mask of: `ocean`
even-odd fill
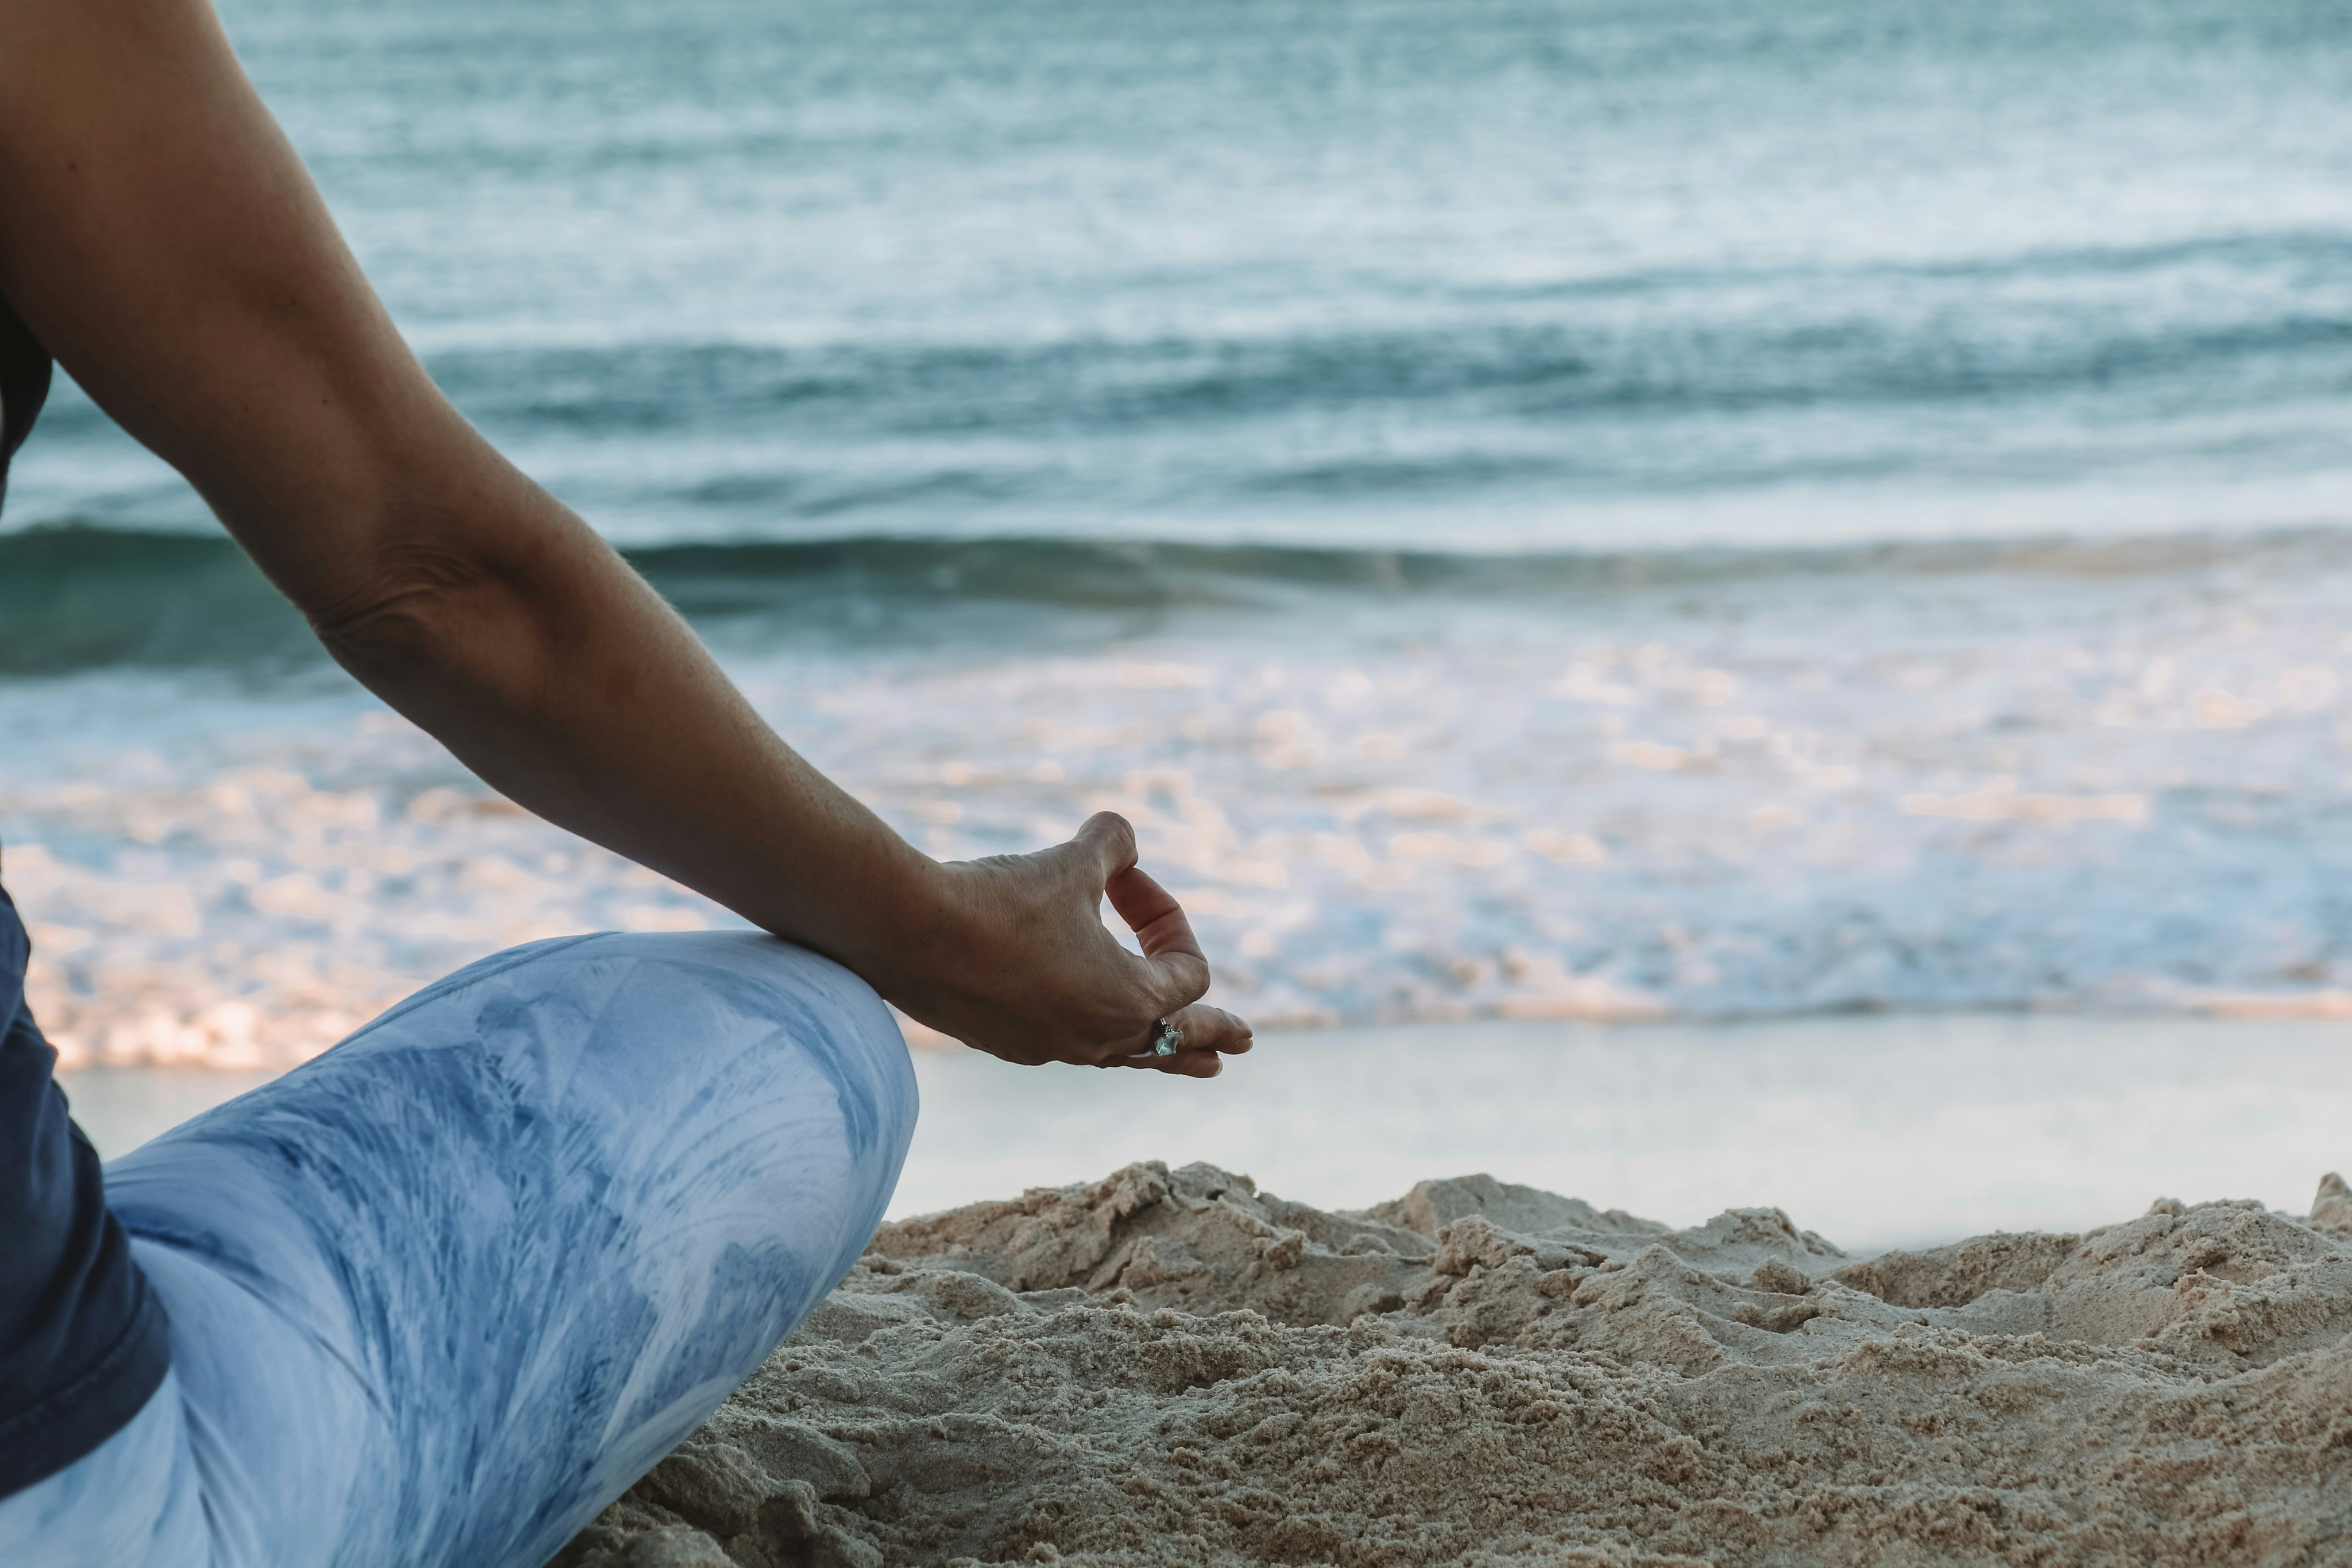
[[[1136,820],[1148,865],[1184,897],[1219,968],[1216,998],[1271,1027],[1520,1018],[1713,1019],[1895,1009],[2352,1015],[2352,12],[2315,1],[1193,0],[1188,4],[526,0],[226,0],[229,31],[435,379],[500,447],[634,555],[791,740],[935,854],[1039,847],[1106,806]],[[691,928],[733,916],[507,807],[325,662],[179,481],[66,384],[17,465],[0,536],[0,840],[38,945],[33,1000],[69,1065],[285,1066],[446,968],[515,942],[587,927]]]

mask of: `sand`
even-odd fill
[[[2307,1218],[2242,1201],[2156,1203],[2141,1217],[2078,1235],[2005,1234],[1857,1260],[1772,1207],[1737,1209],[1683,1231],[1486,1176],[1433,1181],[1365,1212],[1326,1212],[1257,1191],[1246,1176],[1149,1163],[1088,1183],[887,1225],[847,1280],[728,1404],[558,1557],[564,1568],[854,1568],[963,1563],[1445,1564],[2325,1563],[2352,1562],[2352,1195],[2330,1176]]]

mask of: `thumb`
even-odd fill
[[[1089,818],[1080,828],[1071,842],[1087,856],[1094,869],[1096,888],[1102,889],[1138,862],[1138,849],[1133,828],[1125,817],[1111,811],[1099,811]]]

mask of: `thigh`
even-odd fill
[[[913,1129],[913,1076],[894,1021],[868,988],[829,960],[751,933],[578,937],[501,954],[427,989],[306,1067],[166,1134],[109,1168],[110,1200],[173,1316],[173,1360],[192,1417],[192,1443],[234,1531],[271,1563],[400,1562],[416,1568],[533,1568],[712,1410],[846,1271],[881,1218]]]
[[[0,1500],[0,1562],[11,1568],[215,1568],[215,1563],[184,1410],[181,1385],[170,1373],[130,1425],[69,1467]]]

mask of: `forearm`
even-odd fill
[[[1102,813],[1068,842],[1030,854],[936,865],[798,758],[751,712],[676,616],[599,538],[491,450],[435,389],[370,289],[293,153],[241,72],[205,0],[14,0],[0,8],[0,292],[100,405],[188,477],[345,666],[508,795],[544,817],[702,892],[767,928],[840,958],[914,1018],[1014,1061],[1129,1062],[1178,1025],[1186,1048],[1152,1066],[1203,1078],[1250,1040],[1241,1020],[1201,1004],[1209,969],[1175,900],[1137,868],[1131,830]],[[1125,952],[1101,925],[1106,894],[1144,950]]]
[[[352,602],[306,607],[332,655],[370,688],[437,737],[491,785],[546,819],[677,879],[776,934],[835,956],[883,989],[928,919],[933,863],[796,754],[753,712],[677,614],[583,522],[488,452],[469,484],[386,487],[415,512],[391,532],[404,546]]]

